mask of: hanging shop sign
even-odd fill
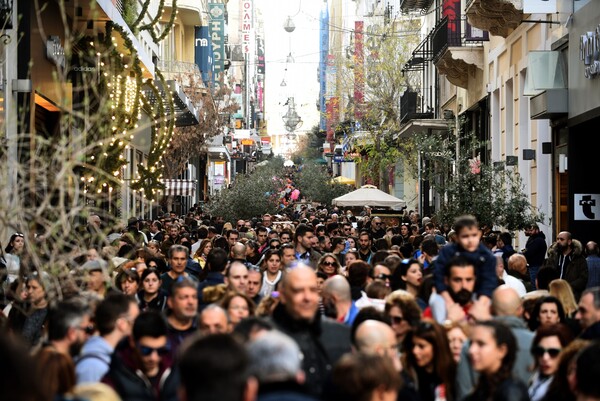
[[[600,75],[600,25],[593,30],[586,33],[580,37],[580,61],[583,61],[584,65],[584,76],[588,79],[592,79]]]
[[[225,4],[217,3],[209,3],[209,11],[210,19],[209,24],[210,32],[210,36],[212,44],[213,57],[214,71],[217,75],[224,71],[225,61]]]

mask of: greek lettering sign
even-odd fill
[[[588,32],[580,37],[580,59],[584,64],[584,76],[589,79],[593,79],[600,74],[600,24],[595,30]]]
[[[225,55],[225,5],[218,3],[209,3],[209,13],[210,19],[209,23],[210,37],[212,42],[213,58],[214,71],[217,75],[224,71]]]
[[[242,8],[241,10],[242,16],[241,20],[242,28],[243,53],[246,54],[250,53],[251,42],[252,40],[253,18],[253,4],[252,0],[242,0]]]
[[[579,221],[596,221],[600,220],[600,194],[574,194],[574,220]]]

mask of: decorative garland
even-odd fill
[[[142,110],[152,117],[151,134],[151,146],[148,156],[148,165],[138,164],[138,175],[132,180],[131,187],[134,191],[140,190],[145,198],[154,199],[156,192],[165,188],[161,181],[163,166],[160,162],[172,139],[175,122],[173,97],[160,70],[155,67],[155,76],[162,86],[166,100],[151,79],[144,81],[141,64],[133,43],[124,27],[109,21],[106,25],[106,31],[103,45],[110,72],[104,72],[102,85],[109,94],[108,110],[102,110],[101,114],[105,112],[110,120],[109,127],[103,127],[107,120],[100,118],[96,130],[98,134],[97,143],[88,155],[86,162],[88,167],[81,177],[87,190],[99,193],[105,190],[112,191],[114,186],[124,183],[123,170],[128,165],[124,153],[133,138],[129,131],[137,129]],[[176,0],[172,1],[171,17],[160,36],[156,36],[153,28],[158,24],[164,12],[165,0],[161,0],[156,15],[149,24],[138,27],[149,7],[151,0],[146,0],[143,4],[138,17],[129,28],[134,32],[147,29],[156,44],[166,37],[174,25],[177,13]],[[115,32],[120,35],[129,54],[118,53]],[[153,92],[156,102],[154,106],[147,100],[143,93],[144,86]],[[127,65],[122,61],[126,55],[131,59],[131,65]],[[97,54],[100,58],[100,53],[90,49],[89,54]]]

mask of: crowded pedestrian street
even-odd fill
[[[131,219],[124,232],[103,236],[102,222],[96,214],[89,219],[88,248],[72,261],[67,275],[52,276],[48,270],[27,268],[23,234],[12,234],[2,261],[7,264],[0,326],[3,399],[10,400],[518,400],[591,400],[599,397],[600,349],[600,289],[597,282],[599,245],[591,241],[583,245],[569,232],[561,232],[546,251],[546,240],[536,224],[527,228],[528,241],[522,252],[514,251],[508,232],[484,232],[473,215],[459,216],[446,231],[431,219],[409,210],[398,225],[390,225],[366,208],[355,216],[352,211],[323,205],[317,208],[302,206],[290,215],[265,215],[229,222],[194,209],[185,216],[166,213],[154,220]],[[15,260],[22,261],[18,270],[11,269]],[[539,269],[530,268],[539,259]]]
[[[600,118],[600,0],[0,0],[0,397],[0,401],[600,401],[600,182],[597,178]]]

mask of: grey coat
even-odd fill
[[[518,350],[515,364],[512,371],[513,376],[526,383],[532,374],[529,368],[533,365],[533,360],[530,351],[534,335],[527,327],[524,321],[518,317],[510,316],[499,316],[494,319],[507,325],[511,330],[517,341]],[[456,400],[462,401],[472,392],[476,385],[479,377],[478,373],[474,371],[468,357],[469,341],[466,341],[463,347],[459,363],[457,368],[456,385]]]

